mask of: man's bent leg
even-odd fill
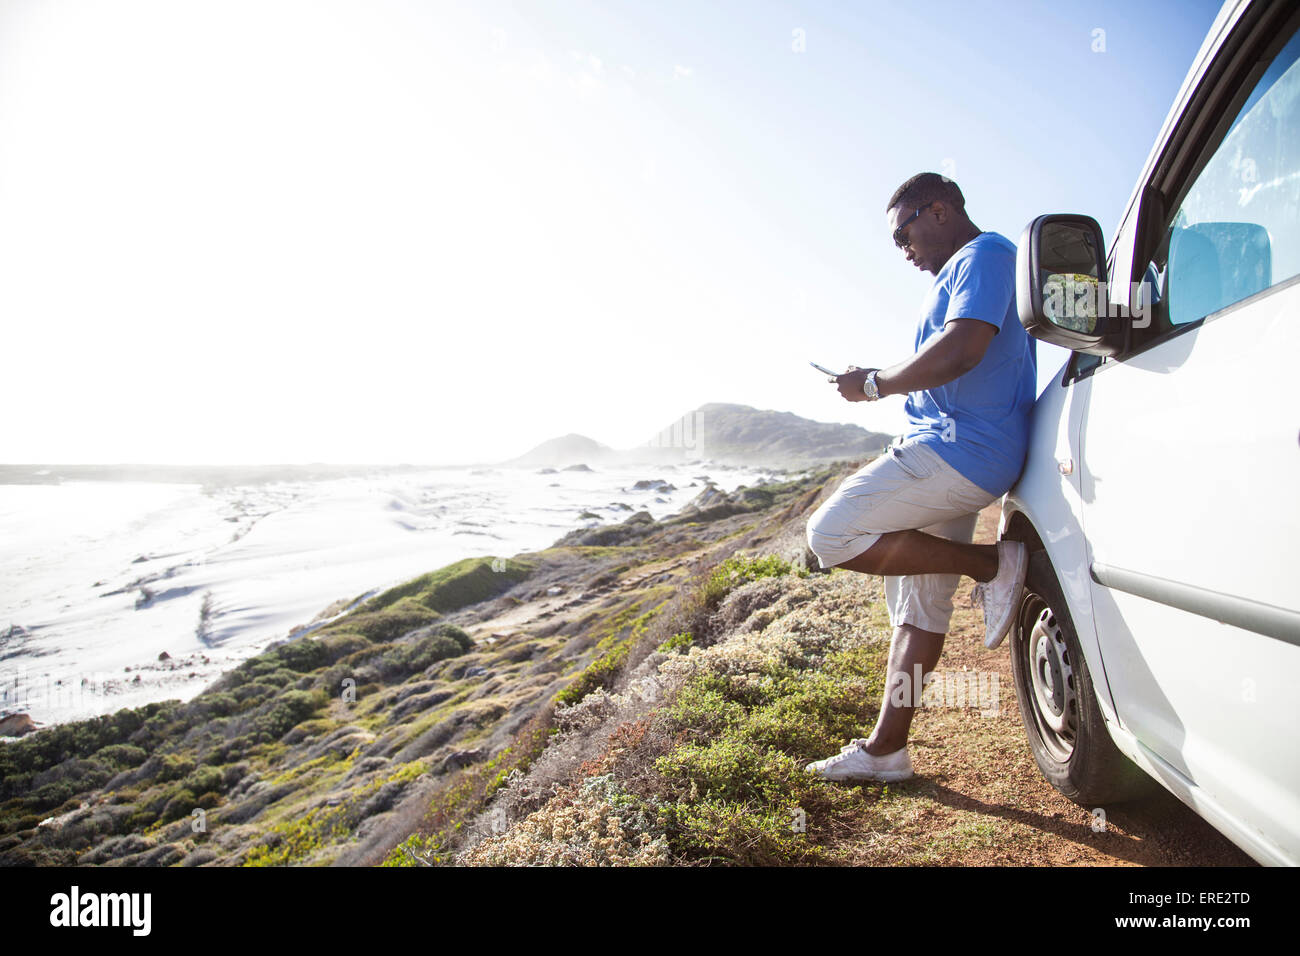
[[[845,480],[811,517],[807,529],[808,547],[816,554],[822,568],[839,567],[866,573],[897,575],[936,573],[967,575],[981,582],[994,578],[998,568],[997,547],[947,541],[915,529],[931,530],[939,524],[977,512],[996,498],[963,477],[928,447],[905,445],[895,447]]]
[[[979,545],[957,542],[919,531],[899,531],[881,534],[878,540],[856,557],[834,566],[864,573],[892,576],[927,574],[954,574],[970,576],[977,581],[989,581],[996,575],[998,567],[997,545]]]

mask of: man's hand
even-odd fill
[[[848,401],[855,402],[868,400],[863,388],[867,373],[877,369],[867,368],[860,369],[855,366],[850,365],[847,371],[834,379],[841,396]]]

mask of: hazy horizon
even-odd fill
[[[243,461],[229,462],[201,461],[185,462],[153,461],[54,461],[0,462],[0,467],[74,466],[91,467],[145,467],[190,468],[320,467],[416,467],[443,468],[503,465],[528,453],[551,441],[573,436],[592,440],[613,451],[632,452],[644,447],[653,447],[655,436],[637,444],[622,446],[613,445],[595,436],[570,431],[555,434],[537,440],[516,454],[501,458],[473,461],[464,460],[432,461],[409,460],[399,461],[352,461],[330,460],[294,461]],[[757,411],[796,414],[783,409],[754,409]],[[685,412],[674,421],[679,422],[698,408]],[[858,423],[821,422],[825,424],[847,424],[852,426]],[[660,434],[671,427],[671,423],[655,434]],[[880,433],[876,430],[858,426],[869,432]],[[740,405],[734,403],[705,403],[712,404]]]

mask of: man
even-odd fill
[[[890,368],[851,368],[833,380],[846,401],[871,401],[894,394],[906,395],[907,433],[888,452],[845,480],[809,520],[806,539],[822,565],[884,576],[893,634],[885,693],[877,725],[869,737],[852,741],[838,755],[808,765],[807,770],[829,780],[904,780],[913,774],[906,738],[923,689],[916,675],[931,673],[938,661],[952,613],[952,597],[962,574],[974,579],[983,604],[987,648],[996,648],[1010,627],[1022,590],[1029,555],[1021,543],[970,544],[978,511],[999,498],[1016,482],[1025,461],[1030,411],[1036,395],[1036,364],[1033,343],[1018,321],[1015,300],[1015,245],[1001,235],[982,231],[968,218],[962,193],[955,183],[934,173],[921,173],[902,184],[886,205],[888,228],[909,262],[937,277],[922,305],[914,355]]]

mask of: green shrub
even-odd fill
[[[153,774],[153,780],[161,782],[182,779],[195,769],[195,762],[187,757],[176,754],[167,754],[159,758],[157,771]]]
[[[208,691],[193,699],[186,707],[186,714],[196,723],[230,715],[237,712],[240,708],[240,700],[235,694],[224,692],[218,692]]]
[[[311,716],[318,710],[327,705],[328,699],[322,691],[290,690],[282,694],[275,700],[264,706],[264,710],[254,719],[254,727],[257,732],[265,734],[274,739],[278,739],[299,723]]]
[[[331,660],[329,648],[319,640],[308,638],[300,638],[286,643],[275,648],[270,652],[288,669],[300,673],[311,671],[328,664]]]
[[[387,608],[409,598],[428,609],[440,613],[446,613],[496,596],[528,576],[534,568],[530,563],[511,558],[506,560],[481,557],[465,559],[408,581],[384,592],[362,606],[361,612],[373,612]],[[493,570],[494,561],[500,570]]]
[[[391,605],[370,611],[356,613],[347,619],[348,630],[354,631],[375,642],[387,642],[433,622],[439,617],[438,613],[419,603],[414,598],[402,598]]]
[[[705,585],[704,591],[707,602],[713,607],[733,589],[745,583],[764,577],[778,577],[793,573],[805,578],[809,573],[806,569],[797,567],[775,555],[770,555],[760,558],[734,556],[723,561],[714,571]]]
[[[146,760],[148,755],[143,748],[127,744],[115,744],[102,748],[96,752],[94,758],[117,769],[130,768],[138,766]]]
[[[439,661],[460,655],[472,646],[472,640],[461,628],[449,625],[433,627],[432,631],[413,642],[372,645],[365,650],[353,654],[326,672],[329,682],[321,686],[336,693],[343,677],[353,677],[363,668],[369,669],[389,682],[422,670]]]
[[[628,655],[632,641],[628,639],[618,644],[590,663],[570,685],[557,693],[554,699],[557,704],[570,705],[578,702],[592,692],[600,688],[607,689],[612,686],[618,670]]]
[[[239,702],[241,711],[247,709],[252,705],[275,694],[276,688],[268,685],[257,683],[245,683],[235,688],[230,694]]]
[[[342,632],[344,633],[329,634],[322,637],[319,642],[325,647],[329,662],[333,663],[369,646],[371,642],[361,634]]]
[[[0,801],[19,796],[27,796],[30,789],[32,776],[72,759],[85,758],[110,745],[132,743],[149,751],[162,740],[161,732],[170,724],[182,705],[177,701],[164,701],[40,730],[21,739],[0,746]]]
[[[197,805],[194,793],[187,789],[181,789],[167,801],[160,814],[160,820],[168,822],[188,816]]]
[[[802,659],[776,648],[756,659],[749,669],[739,672],[731,666],[712,668],[707,660],[682,686],[661,715],[666,736],[679,742],[655,761],[664,822],[675,851],[691,858],[719,858],[752,865],[835,862],[835,854],[822,845],[819,828],[857,813],[852,790],[829,784],[802,770],[810,758],[831,753],[872,723],[883,685],[883,648],[861,644],[827,654],[816,667],[793,663]],[[809,824],[805,833],[791,827],[797,810]]]
[[[184,778],[181,785],[195,793],[201,794],[207,791],[220,790],[222,786],[223,776],[220,768],[212,766],[201,766]]]
[[[658,646],[658,651],[665,653],[670,653],[679,648],[685,649],[690,647],[694,641],[693,635],[689,632],[679,632],[666,640]]]

